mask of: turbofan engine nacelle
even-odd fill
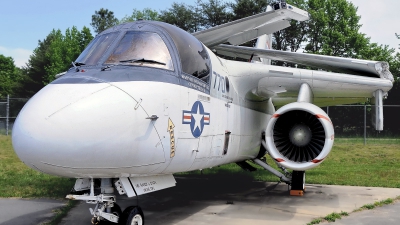
[[[304,171],[317,166],[327,157],[332,148],[334,140],[334,130],[332,122],[326,113],[319,107],[310,103],[302,102],[295,102],[286,105],[277,110],[268,123],[265,134],[267,149],[269,153],[278,163],[287,168],[299,171]]]

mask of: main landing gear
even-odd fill
[[[90,190],[90,193],[86,193],[81,195],[67,195],[66,198],[73,200],[83,200],[90,204],[95,204],[94,210],[91,208],[89,209],[92,216],[91,222],[95,225],[111,224],[132,225],[144,225],[144,215],[142,209],[138,206],[130,206],[126,208],[123,212],[118,204],[116,204],[116,196],[112,194],[114,193],[114,188],[112,184],[112,179],[108,178],[102,178],[101,181],[100,187],[96,186],[94,179],[77,179],[74,187],[74,191],[81,192],[86,190]]]
[[[305,171],[294,171],[290,174],[285,168],[278,165],[282,171],[285,173],[283,174],[272,167],[266,163],[266,162],[259,159],[253,159],[253,163],[254,162],[270,172],[276,176],[279,177],[281,182],[285,182],[286,184],[290,185],[290,195],[295,196],[301,196],[304,194],[305,190]]]

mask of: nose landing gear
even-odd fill
[[[90,207],[90,211],[93,216],[92,220],[91,218],[91,223],[95,225],[99,225],[108,224],[118,223],[120,216],[121,218],[122,212],[120,206],[115,203],[104,203],[98,202],[100,203],[97,203],[95,208],[93,211]]]
[[[101,194],[95,195],[95,184],[94,179],[78,179],[73,189],[76,191],[90,190],[90,193],[79,195],[67,195],[66,198],[73,200],[83,200],[90,204],[95,204],[94,210],[91,208],[89,209],[92,216],[91,223],[95,225],[113,224],[130,225],[144,225],[144,215],[142,209],[138,206],[131,206],[126,208],[123,212],[118,204],[116,204],[116,197],[113,195],[114,189],[111,185],[111,179],[105,178],[101,180],[100,190],[101,188]]]

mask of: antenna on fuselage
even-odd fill
[[[74,62],[71,62],[71,63],[75,69],[77,73],[78,71],[79,73],[79,70]]]

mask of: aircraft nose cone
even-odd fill
[[[15,152],[24,163],[33,168],[51,174],[69,176],[62,168],[70,168],[72,173],[74,169],[83,168],[87,169],[131,166],[135,164],[135,157],[131,150],[135,145],[135,141],[141,133],[135,133],[135,131],[144,131],[145,135],[142,139],[152,139],[157,143],[157,135],[150,120],[145,120],[147,116],[142,108],[135,109],[137,101],[119,89],[106,83],[100,84],[50,84],[33,97],[23,108],[17,118],[13,128],[12,139]],[[128,159],[126,152],[130,152],[132,158]],[[160,157],[152,157],[156,161],[161,161]]]

